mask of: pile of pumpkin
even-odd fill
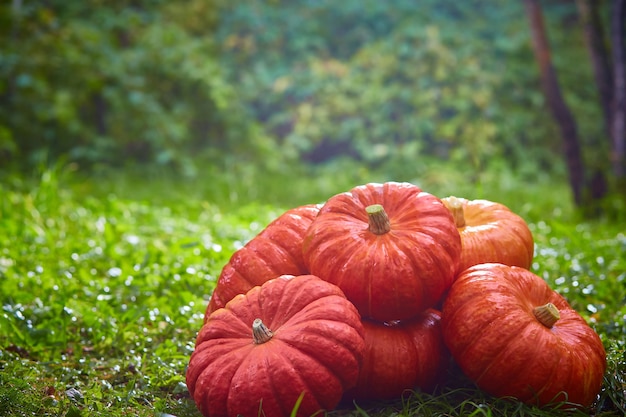
[[[490,394],[540,405],[561,400],[588,407],[599,392],[606,366],[606,356],[600,338],[576,311],[542,279],[530,271],[534,248],[532,233],[522,218],[497,202],[449,197],[440,199],[409,183],[364,184],[330,198],[322,205],[307,205],[286,211],[237,252],[224,267],[206,311],[204,323],[198,335],[186,375],[188,388],[200,411],[206,416],[289,416],[295,408],[300,417],[336,408],[341,401],[364,401],[395,398],[412,389],[430,390],[440,383],[452,361],[481,388]]]

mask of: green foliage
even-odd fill
[[[494,159],[504,160],[524,176],[540,171],[560,170],[560,139],[550,115],[545,110],[522,3],[510,2],[498,7],[479,1],[457,2],[423,1],[417,6],[411,1],[378,2],[374,1],[317,2],[301,1],[266,3],[242,3],[222,20],[217,32],[226,51],[220,56],[225,65],[234,69],[230,72],[233,83],[243,86],[241,99],[280,141],[284,151],[315,162],[342,156],[351,157],[371,166],[383,166],[400,171],[407,161],[431,157],[450,160],[476,172],[484,171]],[[582,37],[577,24],[562,25],[576,16],[574,6],[545,6],[552,21],[548,30],[556,33],[555,56],[561,57],[556,66],[564,72],[563,83],[576,112],[580,113],[582,130],[589,143],[598,138],[599,114],[589,66],[571,66],[566,63],[584,61],[584,42],[565,41]]]
[[[34,165],[65,154],[73,161],[119,165],[129,161],[148,161],[164,165],[173,164],[192,175],[196,169],[190,155],[203,152],[217,161],[220,154],[253,155],[257,158],[271,148],[271,143],[244,115],[233,88],[225,79],[211,35],[223,1],[202,2],[191,0],[177,3],[177,8],[162,0],[111,4],[97,0],[70,4],[66,2],[27,3],[17,2],[0,5],[0,14],[6,23],[0,45],[6,57],[0,65],[3,82],[0,86],[0,96],[4,110],[0,116],[0,158],[16,157]],[[194,18],[187,21],[185,15],[195,10]]]
[[[3,55],[0,66],[0,162],[33,165],[62,156],[96,168],[102,164],[120,166],[142,161],[172,167],[192,178],[205,170],[231,169],[235,165],[250,165],[279,175],[296,163],[350,158],[395,177],[414,175],[413,166],[439,159],[452,161],[472,178],[504,162],[524,178],[534,178],[538,171],[562,175],[559,135],[549,114],[545,110],[521,2],[505,2],[497,7],[478,0],[455,2],[397,0],[389,3],[372,0],[320,1],[263,1],[187,0],[176,2],[152,0],[110,2],[91,0],[75,3],[55,0],[46,2],[7,2],[0,6],[0,49]],[[579,121],[587,161],[594,169],[606,166],[608,145],[574,4],[544,4],[556,64],[567,100]]]
[[[346,162],[342,171],[334,164],[308,172],[313,180],[303,176],[256,176],[239,183],[240,173],[190,180],[161,173],[101,173],[96,177],[83,177],[73,164],[53,169],[41,169],[34,180],[5,175],[0,183],[0,305],[0,414],[10,416],[132,416],[199,416],[184,384],[184,374],[214,281],[232,253],[287,208],[303,203],[317,202],[364,182],[389,180],[385,174],[355,168],[352,162]],[[424,176],[412,178],[427,191],[443,196],[449,191],[471,198],[490,198],[508,205],[528,220],[538,245],[533,270],[563,294],[600,334],[609,353],[609,367],[595,413],[606,416],[621,416],[626,408],[624,393],[626,374],[626,298],[624,253],[626,246],[623,223],[605,222],[580,222],[572,209],[565,185],[546,178],[544,183],[520,183],[512,173],[503,169],[481,175],[478,187],[467,183],[451,166],[432,163]],[[509,399],[495,399],[482,392],[453,368],[447,377],[449,383],[435,394],[416,392],[402,400],[376,404],[345,404],[328,416],[449,415],[522,416],[573,415],[552,410],[529,407]]]

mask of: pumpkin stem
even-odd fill
[[[450,196],[441,200],[451,213],[454,219],[456,227],[459,228],[465,227],[466,223],[464,215],[463,201],[455,196]]]
[[[540,306],[534,308],[533,312],[537,320],[543,325],[548,328],[552,328],[555,323],[560,319],[560,314],[558,309],[555,305],[551,303],[547,303],[547,304]]]
[[[366,211],[368,215],[369,221],[369,226],[368,230],[373,233],[377,235],[382,235],[390,231],[391,228],[389,219],[382,205],[378,204],[374,204],[366,207]]]
[[[252,330],[253,338],[255,344],[262,344],[270,340],[273,336],[273,332],[268,328],[265,325],[260,318],[256,318],[253,322],[252,326]]]

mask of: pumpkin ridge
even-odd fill
[[[422,226],[420,231],[418,232],[421,236],[420,240],[426,237],[433,241],[436,246],[440,249],[444,249],[453,264],[455,259],[460,259],[462,242],[459,234],[456,228],[450,227],[449,232],[455,236],[454,242],[451,240],[437,240],[433,237],[439,235],[441,231],[441,227]],[[452,223],[450,223],[451,227]]]
[[[436,218],[445,220],[449,213],[443,204],[433,195],[424,191],[412,196],[407,196],[405,204],[399,207],[393,207],[393,211],[389,210],[390,218],[393,217],[396,223],[402,228],[428,228],[428,224],[424,224],[424,218],[431,219]],[[451,215],[450,216],[450,224],[454,225]],[[419,216],[415,216],[415,211],[419,211]]]
[[[434,263],[431,255],[428,251],[424,251],[422,247],[410,245],[410,240],[403,238],[401,231],[396,233],[397,238],[390,242],[395,252],[403,255],[403,259],[412,267],[413,271],[422,271],[422,265],[425,263],[418,260],[418,254],[421,256],[426,256],[430,264]],[[414,292],[416,300],[419,300],[420,305],[424,304],[425,294],[426,294],[425,287],[427,287],[430,280],[424,279],[416,274],[413,276],[413,287],[411,292]],[[398,289],[398,291],[406,291],[403,289]]]
[[[569,400],[566,393],[565,394],[562,390],[556,391],[555,390],[552,378],[546,380],[546,382],[541,392],[537,392],[536,398],[539,399],[543,398],[543,401],[550,402]],[[575,371],[575,367],[571,359],[571,356],[561,355],[555,367],[555,371],[552,375],[558,372],[558,379],[563,379],[570,380]],[[562,343],[559,343],[559,347],[562,347]],[[564,376],[567,372],[567,378]]]
[[[527,260],[528,265],[532,265],[532,262],[534,258],[534,238],[531,231],[529,229],[525,229],[514,224],[509,230],[516,236],[517,240],[521,242],[528,240],[533,241],[533,248],[528,248],[526,253],[528,256]]]
[[[211,295],[211,299],[215,298],[215,300],[210,301],[205,312],[205,322],[207,321],[208,317],[211,313],[219,308],[223,307],[238,294],[246,294],[240,291],[248,285],[249,285],[249,281],[235,268],[230,264],[226,264],[222,270],[219,277],[215,288]],[[228,282],[228,285],[223,284],[223,282]]]
[[[341,306],[346,297],[338,294],[330,294],[325,296],[318,301],[314,300],[299,310],[299,314],[289,317],[282,325],[282,327],[287,327],[290,329],[299,325],[304,322],[308,322],[311,320],[320,320],[317,315],[322,314]],[[341,322],[337,320],[331,320],[327,318],[323,318],[323,320]],[[355,318],[360,318],[355,310]],[[343,320],[346,317],[342,317]]]
[[[196,344],[210,340],[219,337],[221,338],[226,337],[232,339],[236,339],[244,337],[249,333],[249,324],[237,314],[234,314],[229,308],[223,307],[225,309],[214,315],[209,316],[211,322],[211,326],[207,326],[203,325],[198,334]],[[233,330],[236,325],[237,328]]]
[[[501,316],[496,319],[491,321],[485,322],[484,325],[472,333],[472,337],[466,341],[463,349],[458,352],[460,357],[465,357],[468,351],[473,348],[476,343],[480,341],[486,331],[493,327],[499,327],[500,320],[506,322],[509,318]],[[471,311],[473,302],[471,298],[468,297],[462,304],[456,306],[455,310],[455,315],[451,320],[457,319],[456,314],[459,314],[463,313],[467,310]],[[508,342],[517,336],[519,332],[517,330],[511,331],[507,334],[507,339],[499,339],[499,344],[506,344],[500,342],[504,341]],[[514,297],[509,297],[507,301],[514,300]],[[466,320],[463,316],[459,320]],[[489,291],[488,287],[487,289],[483,289],[483,291]],[[476,288],[477,294],[481,293]],[[484,374],[485,368],[481,375]],[[450,317],[446,320],[450,321]]]
[[[255,297],[260,318],[264,320],[266,326],[270,328],[272,332],[278,332],[282,326],[283,321],[278,311],[282,309],[285,299],[284,295],[286,290],[287,277],[292,275],[281,275],[273,279],[280,281],[280,285],[274,285],[271,292],[259,292],[259,295]],[[291,298],[289,300],[290,305],[293,305],[295,299]]]
[[[563,367],[562,364],[563,362],[568,360],[567,355],[560,355],[558,361],[554,363],[553,368],[549,376],[546,380],[546,382],[541,389],[537,390],[535,394],[535,399],[539,399],[546,394],[543,394],[551,389],[551,381],[555,380],[554,376],[558,374],[558,375],[563,376],[561,371]],[[571,373],[571,365],[569,368]]]
[[[491,358],[489,366],[485,367],[481,373],[474,380],[478,383],[480,383],[480,380],[492,369],[494,365],[498,364],[502,357],[509,353],[505,350],[503,350]],[[517,331],[508,333],[507,338],[500,337],[499,343],[503,345],[508,346],[513,339],[518,338],[520,334],[524,334],[526,330],[532,323],[531,321],[527,321],[524,326]],[[510,375],[511,379],[517,378],[517,375]],[[524,368],[520,368],[519,372],[523,371]],[[480,333],[478,336],[482,336]]]
[[[273,272],[277,276],[285,274],[299,274],[302,269],[302,265],[292,256],[291,252],[280,243],[265,236],[255,243],[260,248],[254,248],[254,254],[258,260],[263,264],[264,270]],[[262,279],[251,279],[257,274],[246,274],[245,278],[249,282],[251,286],[261,285],[266,280]],[[277,258],[281,260],[281,264],[287,261],[292,265],[287,266],[281,265],[281,271],[276,270]]]
[[[334,265],[329,267],[325,276],[321,276],[321,278],[338,286],[345,293],[346,297],[356,305],[362,303],[362,300],[357,300],[354,296],[354,285],[352,277],[341,273],[340,272],[344,265],[349,265],[362,263],[355,259],[364,255],[362,250],[356,250],[363,245],[363,241],[350,240],[343,245],[345,249],[338,257],[333,260]],[[367,285],[368,295],[368,300],[366,304],[369,306],[371,302],[371,289]],[[363,272],[371,273],[371,268],[364,268]],[[370,258],[370,254],[366,254],[366,258]]]
[[[452,283],[454,277],[453,272],[447,267],[448,263],[444,262],[438,262],[431,251],[426,250],[420,246],[412,246],[409,241],[405,239],[398,239],[395,243],[399,251],[405,254],[408,260],[415,270],[418,271],[420,276],[416,276],[416,282],[418,282],[419,291],[421,295],[419,299],[421,304],[431,307],[438,302],[441,296],[449,287]],[[433,288],[431,279],[423,279],[422,275],[425,268],[428,271],[436,270],[435,275],[442,276],[448,276],[444,291],[435,299],[429,300],[425,299],[427,294],[432,294],[436,287],[441,287],[437,282]],[[422,238],[430,241],[439,247],[439,244],[429,235],[423,233]],[[428,264],[430,267],[423,267]],[[449,264],[453,264],[452,259]],[[427,275],[432,275],[432,271],[431,273]]]
[[[338,293],[330,292],[320,297],[311,300],[301,307],[296,306],[295,309],[299,314],[294,314],[294,309],[295,301],[299,300],[303,293],[308,296],[310,289],[304,288],[301,285],[295,293],[286,295],[289,300],[289,304],[283,307],[284,301],[276,308],[275,316],[279,318],[274,322],[277,327],[275,331],[280,331],[280,328],[293,326],[294,324],[302,321],[306,321],[315,313],[328,311],[331,301],[337,301],[342,304],[346,297]],[[336,302],[332,304],[338,304]]]
[[[272,236],[264,236],[262,240],[269,242],[272,247],[272,251],[276,251],[280,254],[282,258],[288,258],[294,265],[298,265],[298,262],[287,247],[285,247],[283,241]],[[264,250],[256,253],[260,258],[264,260],[270,269],[274,269],[268,261],[270,258],[266,256],[270,254],[269,250]]]
[[[307,380],[302,376],[308,367],[302,367],[302,360],[297,360],[293,357],[281,352],[281,356],[285,362],[289,362],[292,368],[297,371],[295,373],[305,389],[303,391],[313,395],[314,398],[325,398],[329,395],[320,395],[319,389],[323,390],[332,385],[339,389],[330,389],[330,391],[340,392],[345,385],[346,384],[334,375],[331,369],[321,362],[315,357],[311,355],[307,352],[303,352],[300,348],[293,346],[283,339],[283,349],[288,349],[299,355],[303,355],[309,360],[314,363],[322,369],[327,376],[327,378],[322,385],[317,386],[313,389]],[[322,404],[318,401],[316,401],[320,409],[332,409],[333,405],[329,403],[327,404]],[[332,380],[337,383],[331,385]],[[287,415],[291,411],[291,407],[286,414]]]
[[[264,238],[268,241],[272,243],[274,249],[278,249],[292,260],[294,264],[303,264],[302,259],[301,253],[297,258],[292,252],[289,247],[285,245],[285,242],[290,240],[296,240],[304,232],[299,231],[286,227],[286,230],[281,231],[285,234],[289,234],[289,236],[282,236],[278,237],[273,234],[269,234]]]
[[[228,379],[230,382],[241,367],[247,357],[247,354],[238,356],[239,361],[228,360],[229,358],[224,356],[222,361],[218,358],[208,366],[203,369],[198,375],[194,382],[194,387],[197,388],[196,381],[205,379],[203,377],[210,375],[211,378],[215,378],[222,374],[230,374]],[[221,398],[220,392],[213,392],[209,390],[202,390],[195,389],[192,395],[197,404],[200,404],[204,415],[210,415],[210,411],[214,408],[214,403],[220,405],[226,403],[228,407],[228,396],[226,392],[226,398]],[[243,345],[240,349],[244,349]]]
[[[277,388],[278,381],[280,381],[280,378],[269,378],[271,382],[270,382],[272,394],[272,398],[281,398],[281,401],[278,401],[281,410],[283,415],[289,415],[293,407],[288,405],[286,401],[282,401],[281,395],[279,395],[279,391]],[[304,389],[300,392],[305,392],[310,391],[305,380],[302,377],[299,372],[290,373],[293,378],[288,382],[291,384],[296,384],[302,386]],[[280,356],[283,361],[287,359],[285,355],[281,352]]]
[[[331,362],[328,355],[320,355],[320,345],[317,343],[311,343],[318,337],[327,345],[339,346],[342,349],[334,354],[344,356],[348,355],[355,360],[355,367],[359,367],[361,358],[357,358],[351,353],[353,349],[351,342],[353,334],[339,338],[336,333],[325,331],[322,332],[319,326],[313,326],[313,328],[309,328],[311,322],[317,324],[327,322],[345,325],[345,321],[324,319],[310,319],[305,323],[300,323],[290,326],[287,331],[281,334],[279,339],[281,343],[289,346],[322,366],[325,370],[329,371],[333,368],[332,361],[338,358],[330,356]],[[353,381],[342,379],[339,380],[344,388],[350,387]],[[356,335],[361,335],[358,329],[350,327]],[[301,336],[304,332],[305,336]]]
[[[284,407],[281,401],[276,401],[277,395],[277,391],[273,381],[271,370],[270,361],[268,357],[266,348],[256,344],[249,354],[244,357],[236,371],[230,380],[228,386],[235,386],[234,381],[238,379],[244,381],[244,387],[248,388],[250,380],[249,375],[238,375],[251,367],[245,366],[247,362],[254,362],[262,366],[263,373],[260,376],[258,371],[254,374],[257,381],[265,376],[263,383],[255,385],[258,387],[265,387],[270,390],[270,395],[266,396],[268,401],[272,399],[274,404],[269,405],[280,408],[284,413]],[[237,402],[233,404],[229,395],[227,403],[229,416],[240,414],[231,408],[238,406]],[[260,399],[259,409],[263,410],[265,396]]]

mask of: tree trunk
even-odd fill
[[[577,3],[580,19],[583,26],[585,39],[592,65],[596,85],[598,90],[600,103],[604,115],[606,132],[608,137],[611,138],[613,90],[613,78],[611,70],[611,63],[610,54],[607,47],[603,26],[601,22],[599,10],[600,4],[597,0],[577,0]]]
[[[524,0],[527,15],[529,20],[534,54],[539,66],[542,86],[549,109],[559,126],[563,143],[564,154],[568,168],[569,180],[575,204],[580,207],[583,203],[584,169],[576,122],[562,95],[556,72],[552,64],[548,39],[544,24],[542,10],[537,0]]]
[[[611,39],[612,43],[613,61],[613,81],[614,95],[611,132],[612,140],[612,163],[613,173],[618,183],[621,183],[625,175],[625,141],[626,119],[626,79],[624,45],[624,20],[626,17],[626,0],[613,0],[612,5]]]

